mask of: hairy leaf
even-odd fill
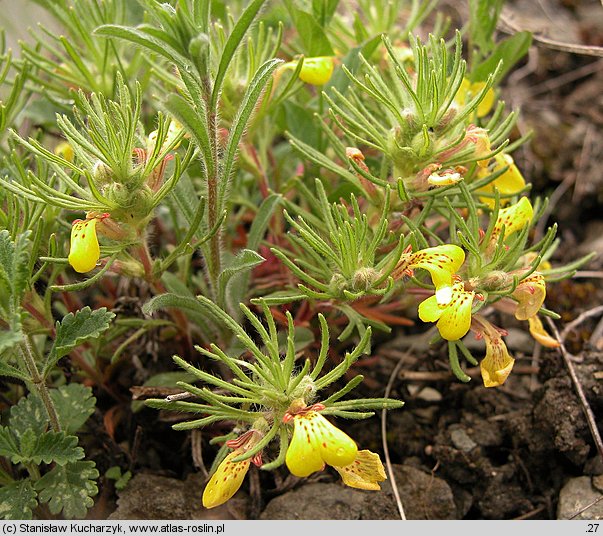
[[[39,493],[39,502],[49,503],[50,512],[55,515],[60,513],[67,518],[81,518],[85,516],[87,511],[94,503],[92,498],[99,492],[95,481],[99,475],[94,463],[90,461],[79,461],[73,463],[69,463],[64,466],[57,466],[37,481],[35,486]]]
[[[13,435],[8,427],[4,427],[0,426],[0,455],[11,459],[15,456],[19,456],[19,444],[17,438]]]
[[[77,446],[78,438],[74,436],[69,436],[62,432],[54,432],[50,431],[42,434],[37,434],[29,428],[20,438],[19,452],[11,457],[11,460],[14,464],[32,462],[36,464],[44,463],[49,464],[53,462],[62,465],[82,459],[84,456],[84,452],[82,448]]]
[[[50,391],[50,396],[54,403],[62,430],[69,434],[74,434],[80,429],[95,410],[96,399],[92,394],[92,389],[81,384],[75,383],[71,383]]]
[[[32,511],[37,505],[37,495],[31,484],[30,480],[20,480],[22,481],[13,482],[0,488],[0,518],[7,520],[25,520],[32,519],[33,515]]]
[[[229,65],[235,53],[237,48],[243,40],[244,36],[265,0],[253,0],[247,7],[235,25],[224,47],[215,79],[212,93],[211,102],[212,110],[217,104],[218,98],[225,75]]]
[[[262,263],[265,259],[257,253],[248,249],[244,249],[231,259],[231,262],[225,266],[219,276],[218,283],[218,290],[221,304],[225,302],[228,283],[237,275],[245,274],[255,267]],[[232,311],[238,310],[238,303],[228,303]]]
[[[48,374],[59,360],[66,355],[75,347],[90,339],[96,338],[109,328],[110,322],[116,315],[108,310],[104,307],[93,311],[90,307],[85,307],[75,313],[69,313],[62,320],[56,324],[56,338],[43,370],[44,377]]]
[[[16,319],[15,314],[18,310],[22,295],[28,283],[29,275],[30,242],[29,238],[30,232],[20,234],[14,242],[7,229],[0,231],[0,311],[4,320],[12,322]]]

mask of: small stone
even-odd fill
[[[569,480],[560,491],[557,519],[568,519],[573,518],[575,514],[595,501],[603,496],[602,493],[594,489],[591,483],[591,478],[587,476],[582,476]],[[577,516],[573,519],[581,519],[598,520],[603,519],[603,500],[602,500]]]
[[[108,518],[114,520],[141,520],[164,519],[168,520],[189,519],[246,519],[247,499],[241,491],[232,499],[225,504],[209,510],[202,506],[201,499],[205,479],[200,473],[192,475],[185,481],[152,474],[140,473],[133,477],[124,490],[120,492],[117,503],[118,507]]]
[[[442,394],[437,390],[430,387],[426,387],[421,390],[417,396],[417,398],[430,402],[440,402],[442,399]]]
[[[451,425],[450,434],[451,440],[454,446],[459,450],[467,453],[479,445],[474,441],[469,436],[463,428],[453,428]]]

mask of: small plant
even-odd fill
[[[209,429],[219,448],[202,501],[210,509],[235,495],[252,463],[265,471],[287,471],[300,478],[333,466],[347,486],[376,491],[386,476],[379,454],[364,450],[331,420],[369,418],[376,411],[402,408],[404,402],[388,398],[348,396],[363,381],[354,364],[393,333],[408,334],[435,326],[432,344],[447,353],[451,369],[460,381],[469,382],[463,362],[480,367],[484,387],[501,387],[510,376],[515,361],[504,343],[507,321],[526,321],[534,340],[550,348],[560,344],[543,327],[541,317],[559,318],[544,305],[548,284],[570,276],[593,255],[556,267],[556,224],[538,236],[533,230],[545,215],[546,199],[529,197],[530,188],[511,155],[528,139],[514,136],[518,111],[507,111],[499,90],[502,78],[527,52],[532,37],[524,31],[497,43],[494,32],[503,1],[471,0],[468,25],[452,32],[433,1],[410,0],[342,2],[151,0],[36,0],[65,30],[59,37],[40,27],[17,60],[0,42],[0,82],[7,88],[0,110],[0,227],[0,370],[3,401],[0,434],[0,516],[5,518],[84,517],[103,482],[124,490],[135,470],[137,444],[106,460],[84,459],[95,439],[83,433],[95,406],[112,443],[120,416],[133,414],[128,388],[139,382],[158,390],[145,405],[187,414],[174,430]],[[469,332],[485,341],[485,355],[472,355],[464,341]],[[166,398],[156,393],[176,388],[180,394]]]

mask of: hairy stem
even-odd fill
[[[47,412],[52,428],[56,432],[60,432],[61,430],[57,412],[53,402],[50,396],[48,388],[38,369],[29,337],[26,336],[20,346],[26,367],[31,377],[31,381],[36,387]]]

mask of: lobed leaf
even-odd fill
[[[36,482],[35,487],[39,494],[39,502],[44,503],[49,503],[50,512],[55,515],[60,513],[67,518],[82,518],[86,515],[87,509],[94,505],[93,498],[99,491],[95,480],[100,476],[94,462],[88,461],[79,461],[62,466],[57,466]]]
[[[38,505],[36,492],[33,488],[29,479],[25,479],[5,485],[0,488],[0,518],[7,520],[28,520],[33,518],[33,510]]]
[[[101,334],[109,328],[110,322],[116,315],[105,308],[94,310],[87,306],[73,314],[69,313],[62,320],[56,324],[56,335],[55,340],[43,369],[43,375],[45,378],[59,360],[66,355],[75,347],[90,339],[98,338]]]

